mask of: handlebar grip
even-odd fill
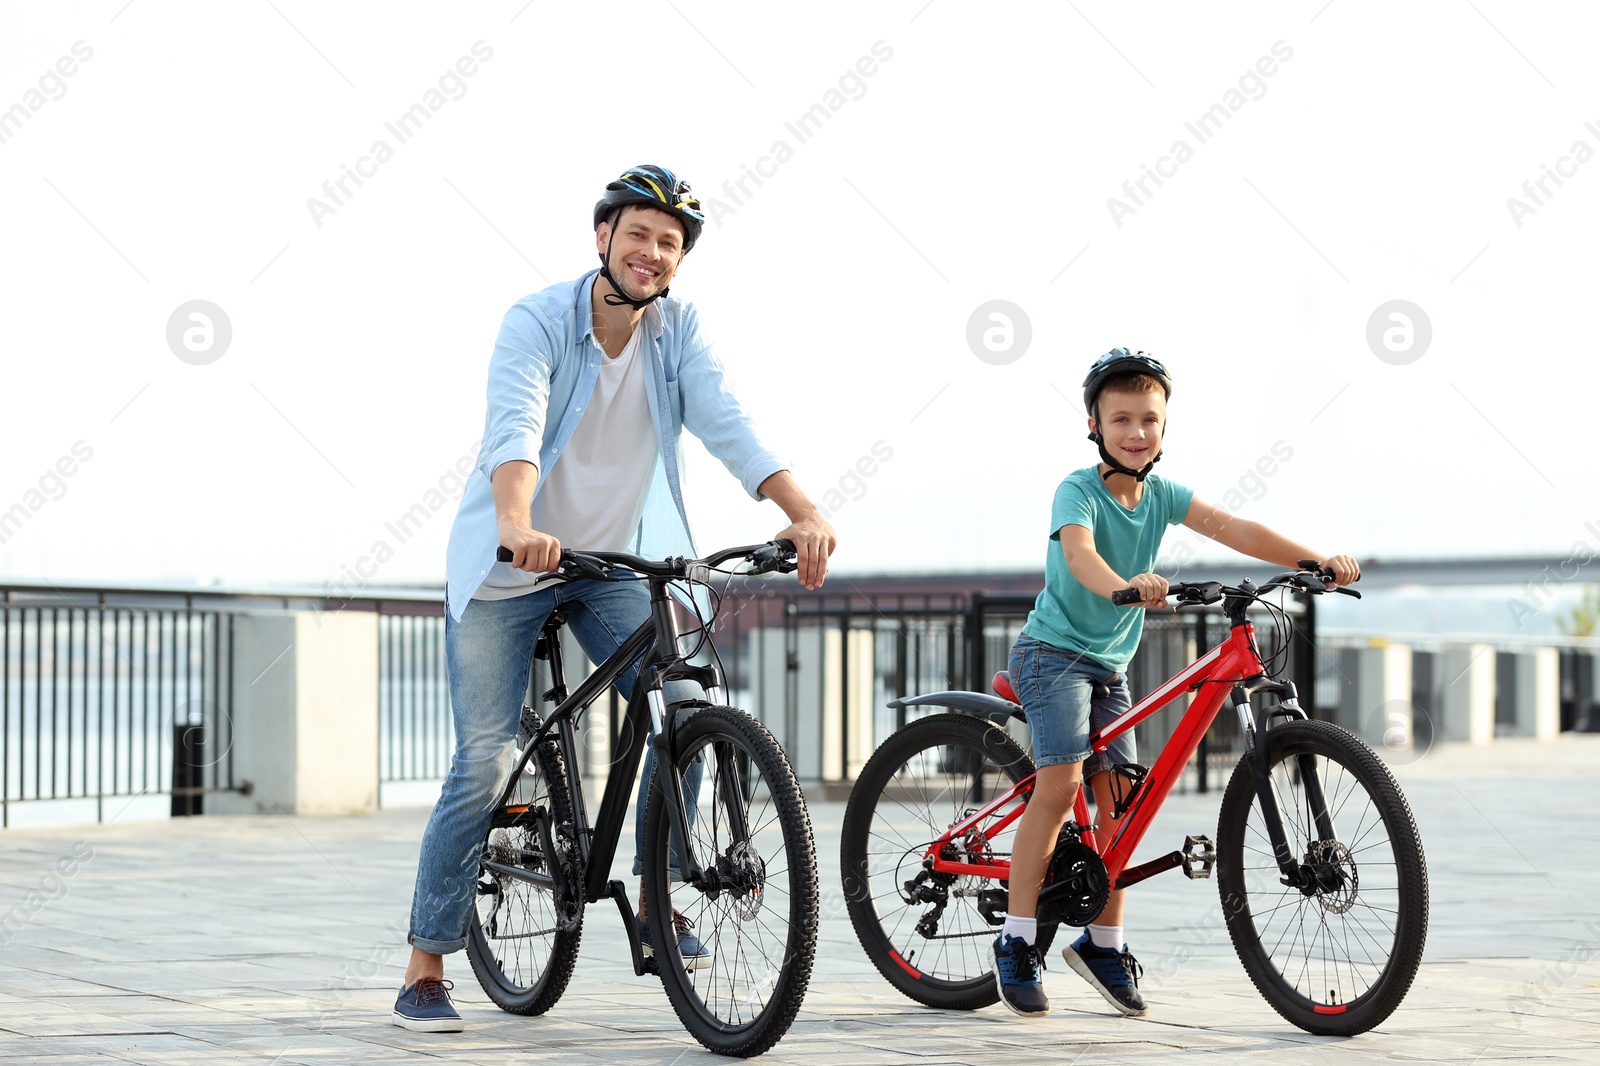
[[[1140,602],[1142,597],[1138,590],[1131,587],[1114,591],[1111,597],[1113,604],[1119,606],[1126,606]]]
[[[509,562],[513,560],[514,556],[512,550],[503,546],[498,546],[496,553],[496,562]]]
[[[787,553],[795,553],[797,550],[796,546],[792,540],[784,539],[780,539],[773,542],[779,549]]]

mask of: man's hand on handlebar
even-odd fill
[[[532,573],[554,573],[559,568],[561,547],[558,539],[525,526],[519,526],[502,523],[499,530],[500,545],[511,552],[510,563],[514,568]]]
[[[797,577],[801,586],[809,590],[821,587],[828,569],[828,559],[836,547],[837,540],[834,528],[820,513],[814,512],[809,516],[797,521],[775,534],[773,540],[788,540],[794,542],[798,564]]]

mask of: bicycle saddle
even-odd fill
[[[1014,704],[1021,705],[1021,701],[1017,696],[1011,684],[1008,671],[997,671],[994,676],[991,683],[992,687],[996,694]],[[1096,682],[1093,687],[1092,697],[1096,699],[1109,698],[1110,690],[1108,683]]]

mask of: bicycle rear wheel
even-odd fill
[[[926,848],[958,820],[1035,772],[1031,760],[1005,731],[969,714],[939,713],[911,722],[888,738],[867,762],[849,798],[843,825],[841,860],[847,909],[863,949],[885,979],[904,994],[925,1005],[947,1009],[975,1009],[995,1003],[999,997],[992,969],[992,941],[999,930],[978,911],[979,892],[1001,889],[1001,882],[984,878],[933,873],[923,867]],[[989,841],[970,845],[987,855],[1009,858],[1014,826]],[[1041,924],[1040,939],[1046,949],[1055,927]]]
[[[543,741],[522,772],[507,804],[495,813],[480,857],[476,904],[471,915],[466,948],[473,971],[488,997],[505,1011],[531,1015],[546,1013],[564,994],[577,959],[582,930],[583,904],[576,853],[570,837],[573,815],[565,767],[554,738]]]
[[[1222,801],[1218,833],[1218,882],[1226,923],[1241,962],[1259,991],[1282,1016],[1300,1028],[1320,1036],[1364,1033],[1385,1020],[1408,992],[1421,959],[1428,922],[1428,885],[1424,856],[1409,806],[1386,767],[1360,740],[1328,722],[1301,721],[1275,726],[1263,738],[1269,749],[1271,786],[1292,855],[1317,873],[1316,885],[1304,890],[1283,884],[1259,803],[1248,755],[1236,767]],[[1319,815],[1307,790],[1307,775],[1314,770],[1334,832],[1334,839],[1322,839],[1315,823]]]
[[[651,937],[664,988],[683,1025],[708,1049],[725,1055],[752,1056],[766,1051],[788,1031],[806,993],[816,948],[819,896],[812,829],[800,789],[782,749],[763,726],[741,709],[704,705],[694,709],[679,707],[675,727],[676,769],[680,777],[693,758],[705,760],[699,796],[684,796],[695,812],[689,846],[708,877],[704,888],[669,880],[671,819],[660,787],[652,787],[647,809],[643,863]],[[688,919],[712,956],[686,972],[674,930],[674,910]],[[657,784],[667,780],[658,761]]]

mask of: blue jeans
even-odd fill
[[[1132,729],[1111,741],[1104,752],[1094,752],[1088,742],[1092,732],[1103,728],[1132,706],[1126,677],[1083,656],[1023,634],[1013,646],[1008,663],[1011,684],[1022,704],[1030,729],[1036,767],[1084,761],[1083,775],[1087,779],[1117,763],[1134,763],[1137,749]],[[1095,699],[1095,684],[1103,684],[1109,694]]]
[[[492,808],[508,780],[516,755],[515,740],[529,680],[533,647],[547,618],[557,606],[577,601],[583,606],[567,622],[588,657],[598,664],[611,654],[651,615],[647,588],[641,582],[601,582],[574,581],[504,600],[471,600],[458,623],[446,612],[446,655],[457,746],[450,769],[423,836],[407,941],[422,950],[443,955],[463,948],[476,893],[479,857],[492,817]],[[648,743],[636,804],[634,873],[640,871],[645,807],[656,760]],[[697,760],[685,773],[684,788],[689,816],[693,816],[703,765]],[[699,688],[688,682],[673,682],[664,694],[670,700],[699,696]],[[618,678],[617,687],[625,699],[630,698],[638,668],[635,662]]]

